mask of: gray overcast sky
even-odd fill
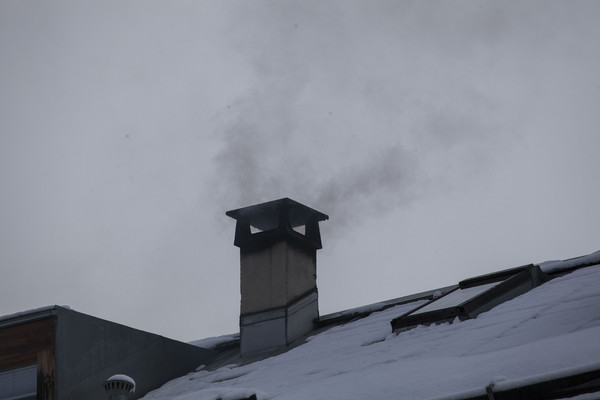
[[[466,277],[533,262],[573,257],[599,250],[600,158],[600,2],[594,1],[108,1],[4,1],[0,10],[0,315],[51,304],[69,305],[76,310],[185,341],[237,331],[239,311],[239,259],[233,243],[234,221],[224,215],[226,210],[288,196],[330,215],[322,225],[324,248],[318,255],[318,281],[322,314],[452,284]]]

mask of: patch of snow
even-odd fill
[[[386,306],[386,304],[384,303],[374,303],[364,306],[358,307],[348,310],[340,312],[340,315],[351,315],[356,314],[369,313],[374,312],[380,310]]]
[[[588,255],[587,255],[566,260],[555,260],[547,261],[537,264],[541,270],[547,273],[559,272],[568,270],[576,268],[582,266],[588,266],[598,264],[600,264],[600,251],[597,251]]]
[[[559,400],[596,400],[600,399],[600,392],[596,392],[594,393],[588,393],[572,397],[566,398],[556,399]]]
[[[208,388],[195,393],[183,394],[176,399],[181,400],[195,400],[199,399],[212,400],[238,400],[243,398],[247,398],[255,394],[258,400],[265,400],[269,398],[267,394],[255,389],[248,388],[224,387]]]
[[[221,335],[223,336],[210,337],[190,342],[189,344],[207,349],[213,349],[225,343],[233,342],[234,341],[239,340],[239,333],[233,333],[235,334]]]
[[[375,303],[346,310],[337,312],[320,317],[323,319],[351,319],[355,317],[359,317],[364,316],[373,312],[382,310],[388,306],[388,304],[381,302],[377,302],[379,303]]]
[[[500,392],[520,387],[527,386],[548,381],[573,375],[580,374],[600,369],[600,362],[595,362],[586,365],[582,365],[571,368],[564,368],[560,370],[553,371],[543,374],[512,380],[504,380],[495,384],[494,391]]]
[[[498,376],[496,376],[491,379],[488,385],[488,387],[495,387],[497,383],[506,381],[509,380],[505,377],[500,375]]]

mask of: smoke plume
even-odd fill
[[[351,220],[355,225],[360,217],[382,215],[441,188],[447,190],[455,179],[472,176],[493,160],[485,155],[496,144],[507,121],[502,122],[504,105],[495,100],[503,82],[488,80],[496,71],[477,72],[477,64],[467,71],[460,58],[481,51],[480,67],[493,60],[493,53],[481,48],[502,40],[499,27],[507,22],[489,9],[487,17],[496,21],[490,34],[468,36],[466,31],[440,22],[441,13],[457,11],[437,9],[430,15],[416,14],[422,25],[409,18],[410,8],[379,7],[378,12],[358,6],[348,7],[327,3],[314,7],[282,3],[242,9],[233,32],[233,41],[254,71],[253,87],[229,105],[220,116],[217,131],[222,145],[215,159],[219,174],[215,182],[220,201],[234,208],[288,196],[329,214],[339,229]],[[456,46],[452,39],[463,40],[463,46]],[[439,30],[433,33],[423,27],[434,27]]]

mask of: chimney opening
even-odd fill
[[[292,229],[296,232],[304,236],[306,235],[306,225],[301,225],[299,226],[293,226]]]

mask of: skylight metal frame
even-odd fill
[[[451,322],[457,318],[463,320],[475,318],[480,314],[502,303],[520,295],[545,282],[548,278],[544,272],[536,265],[531,264],[461,281],[457,288],[427,303],[422,305],[399,317],[394,319],[390,322],[394,331],[399,332],[420,325],[427,325],[435,323]],[[418,312],[422,309],[461,290],[496,283],[497,284],[455,305],[426,312]]]

